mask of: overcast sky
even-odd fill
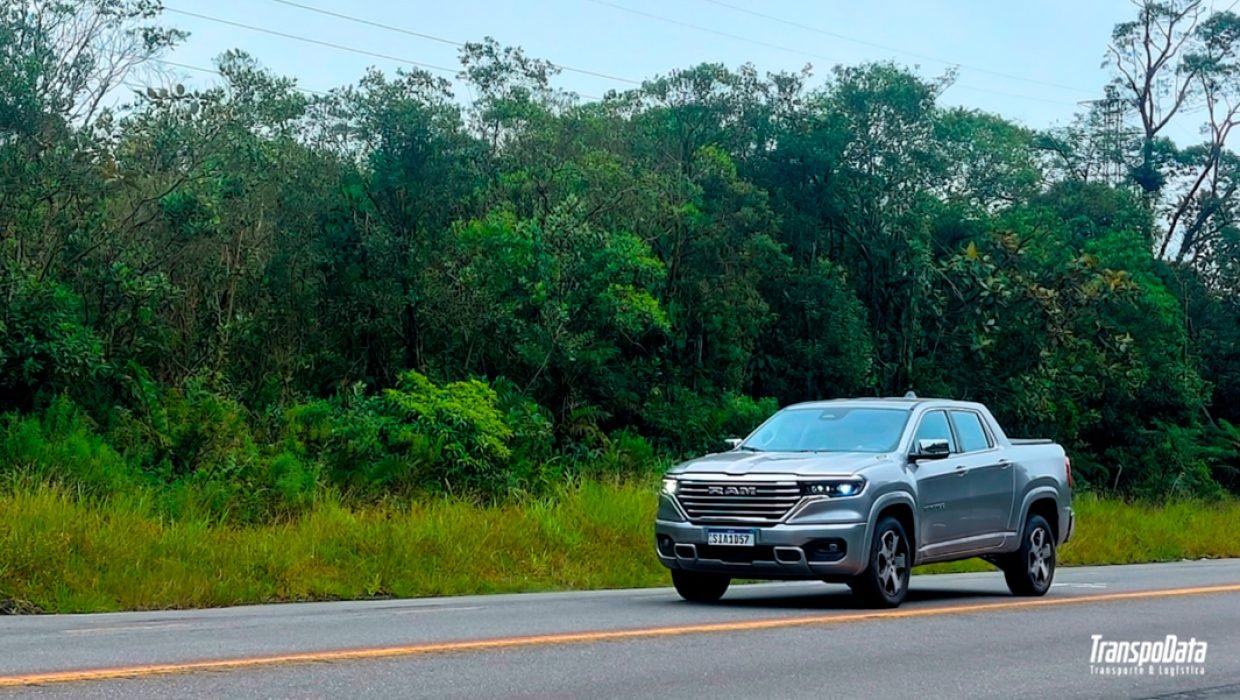
[[[796,70],[810,62],[820,82],[833,64],[892,59],[932,76],[958,65],[960,76],[941,101],[991,111],[1038,129],[1068,122],[1083,100],[1099,97],[1108,75],[1101,65],[1105,45],[1115,23],[1135,17],[1136,9],[1129,0],[771,0],[349,0],[295,0],[300,4],[461,43],[493,35],[501,44],[522,46],[529,54],[569,67],[635,81],[709,60],[733,67],[749,61],[761,71]],[[213,67],[215,57],[229,48],[242,48],[275,72],[296,77],[303,88],[325,90],[355,81],[369,65],[391,70],[409,65],[396,59],[456,69],[456,46],[319,14],[273,0],[166,0],[168,22],[193,34],[169,59],[200,67]],[[557,79],[557,85],[591,97],[631,85],[604,77],[565,71]],[[176,9],[391,56],[386,58],[362,55],[180,14]],[[186,81],[202,85],[215,79],[209,74],[185,72]]]

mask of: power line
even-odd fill
[[[456,76],[460,73],[455,69],[370,51],[353,47],[287,33],[215,17],[169,7],[164,7],[165,11],[177,14],[272,35],[339,50],[388,60],[446,73]],[[600,101],[602,97],[580,93],[574,93],[581,98]]]
[[[223,77],[226,77],[225,74],[218,70],[157,58],[153,58],[152,61],[158,63],[187,70],[205,73]],[[329,92],[306,88],[294,85],[292,89],[308,94],[318,96],[329,96]],[[578,97],[599,101],[604,98],[591,95],[586,95],[578,93]],[[125,82],[126,86],[136,89],[144,89],[148,86]]]
[[[739,35],[712,29],[617,4],[606,0],[587,0],[593,3],[613,8],[628,13],[710,34],[764,47],[827,61],[836,64],[842,64],[842,61],[811,52],[762,41]],[[1001,92],[985,88],[957,84],[952,86],[962,89],[988,93],[1014,98],[1039,101],[1076,107],[1075,103],[1047,98],[1028,96]]]
[[[302,4],[288,0],[271,0],[274,2],[304,10],[353,22],[408,35],[457,47],[463,47],[464,43],[414,31],[395,27],[377,22]]]
[[[606,0],[588,0],[593,3],[613,8],[621,11],[678,26],[689,28],[698,31],[755,45],[810,57],[833,63],[843,63],[837,59],[806,51],[795,49],[781,45],[766,42],[739,35],[712,29],[613,3]]]
[[[272,2],[336,18],[355,23],[419,38],[457,47],[465,47],[465,43],[433,35],[415,31],[324,9],[310,6],[288,0],[272,0]],[[633,85],[642,85],[641,81],[630,79],[596,71],[561,64],[553,63],[551,65],[562,71],[591,76]]]
[[[954,88],[969,91],[980,92],[1008,98],[1042,102],[1057,105],[1074,105],[1078,103],[1071,103],[1058,99],[1019,94],[960,84],[950,84],[947,89]]]
[[[207,68],[157,58],[150,60],[159,63],[188,70],[212,74],[219,76],[226,76],[219,70]],[[294,85],[293,89],[309,94],[320,96],[329,96],[330,92],[301,87]],[[577,93],[579,97],[599,101],[603,99],[602,97]]]
[[[179,68],[187,70],[223,76],[225,74],[218,70],[207,68],[171,61],[164,59],[156,58],[152,61],[165,65]],[[328,92],[321,91],[294,85],[293,89],[297,90],[304,93],[319,96],[328,96]]]
[[[868,46],[920,59],[968,69],[977,72],[1033,84],[1090,94],[1096,91],[1001,72],[985,68],[939,58],[844,35],[735,5],[719,0],[702,0],[702,1],[738,12],[808,31],[817,33],[850,42]]]
[[[402,63],[426,69],[449,73],[455,75],[459,72],[457,69],[440,66],[356,48],[255,26],[169,7],[164,7],[165,11],[177,14],[267,34],[353,53]]]

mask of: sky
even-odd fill
[[[636,81],[702,62],[720,62],[732,68],[748,62],[761,71],[799,70],[808,63],[815,69],[811,85],[822,82],[833,65],[892,59],[932,78],[957,65],[958,79],[939,102],[994,112],[1035,129],[1067,124],[1085,101],[1100,97],[1108,75],[1101,62],[1113,25],[1135,17],[1137,9],[1127,0],[790,0],[294,0],[299,4],[453,42],[477,41],[487,36],[568,68],[555,78],[558,86],[592,98],[633,85],[615,78]],[[275,73],[295,77],[302,88],[324,91],[356,81],[370,65],[388,71],[418,63],[456,70],[456,45],[328,16],[276,0],[165,0],[165,22],[191,32],[189,40],[166,59],[208,69],[223,50],[242,48]],[[221,23],[203,17],[225,20],[386,56],[365,55]],[[175,68],[192,85],[207,85],[218,79],[210,74]],[[430,71],[450,78],[449,71]]]

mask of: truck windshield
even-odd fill
[[[774,415],[741,445],[741,449],[777,452],[857,452],[880,453],[893,451],[897,447],[910,414],[907,410],[881,408],[831,407],[827,408],[802,408],[786,409]]]

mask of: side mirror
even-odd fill
[[[724,442],[728,447],[729,450],[734,450],[740,445],[743,440],[743,438],[730,437],[732,438],[725,438]]]
[[[942,459],[950,456],[950,446],[948,441],[944,439],[922,439],[917,441],[915,448],[909,458],[916,460],[925,460]]]

